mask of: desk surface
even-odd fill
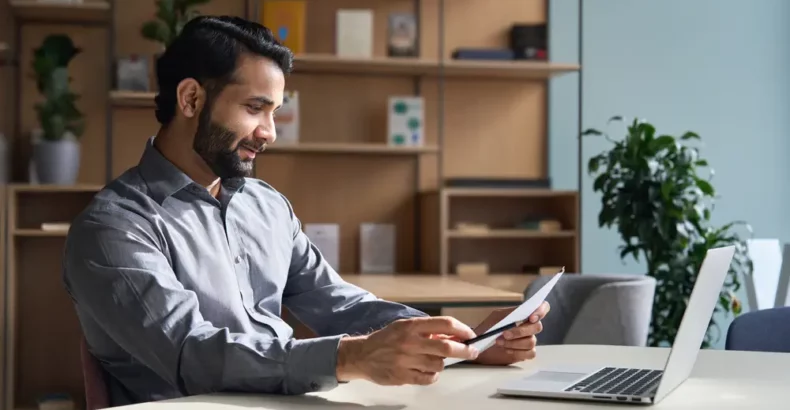
[[[222,395],[201,396],[125,407],[131,410],[151,410],[260,409],[399,410],[424,409],[522,410],[561,409],[637,409],[645,407],[618,404],[503,398],[495,396],[497,385],[541,365],[570,364],[603,364],[619,366],[636,366],[662,368],[669,349],[602,346],[543,346],[538,349],[538,358],[519,366],[505,367],[462,366],[446,368],[437,384],[429,386],[384,387],[365,382],[354,382],[342,385],[331,391],[304,396]],[[700,355],[691,377],[654,408],[665,409],[788,409],[790,398],[790,354],[731,352],[716,350],[703,350]]]
[[[406,304],[504,304],[517,304],[523,302],[523,294],[467,282],[450,276],[415,274],[400,274],[396,275],[376,274],[352,274],[342,275],[343,279],[368,291],[383,299]]]

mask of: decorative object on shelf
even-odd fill
[[[56,394],[50,394],[37,398],[38,410],[75,410],[75,404],[70,395],[63,393]]]
[[[68,231],[70,228],[70,222],[47,222],[41,224],[41,229],[44,231]]]
[[[280,143],[294,144],[299,142],[299,124],[300,120],[299,113],[299,95],[298,91],[290,91],[286,90],[284,93],[283,104],[277,112],[274,120],[277,138],[275,142]]]
[[[562,230],[562,225],[560,221],[551,219],[547,219],[539,221],[538,226],[538,230],[542,232],[558,232]]]
[[[338,9],[336,16],[336,55],[343,57],[356,58],[371,58],[373,54],[373,11],[370,9]]]
[[[262,0],[260,10],[260,20],[262,24],[271,30],[280,43],[287,47],[295,54],[305,53],[306,8],[306,2],[303,0]]]
[[[485,49],[471,48],[459,48],[453,51],[452,56],[453,59],[462,60],[513,60],[515,56],[514,52],[509,49],[483,48]]]
[[[394,146],[422,146],[424,142],[424,101],[422,96],[393,96],[389,98],[388,111],[388,144]]]
[[[148,59],[137,55],[130,55],[129,57],[123,58],[119,58],[116,63],[116,84],[115,89],[122,91],[132,91],[145,92],[150,90],[150,79],[151,73],[149,69]]]
[[[489,274],[489,265],[484,262],[467,262],[463,263],[458,263],[455,270],[456,274],[460,277],[468,278],[469,277],[477,277],[484,276]]]
[[[455,229],[460,232],[467,233],[480,233],[482,234],[487,233],[491,230],[488,225],[483,223],[461,222],[455,223]]]
[[[583,132],[582,136],[602,136],[612,143],[612,148],[590,158],[587,172],[594,177],[593,190],[601,194],[601,209],[598,216],[598,225],[603,228],[615,228],[624,243],[619,247],[621,259],[631,256],[639,262],[641,257],[646,262],[647,274],[657,279],[652,320],[648,344],[652,346],[665,346],[673,343],[701,264],[709,248],[732,245],[736,247],[736,252],[719,298],[716,313],[739,315],[742,307],[734,292],[740,290],[742,278],[752,275],[753,264],[748,254],[747,241],[733,230],[738,225],[743,225],[751,236],[751,227],[743,222],[732,222],[718,227],[712,222],[713,205],[716,192],[709,178],[702,175],[709,162],[700,156],[699,149],[689,143],[700,139],[700,135],[689,131],[678,137],[670,135],[658,135],[654,126],[646,121],[635,119],[626,126],[626,136],[620,140],[615,140],[601,130],[589,129]],[[723,331],[713,317],[702,345],[709,348]],[[626,122],[621,116],[610,118],[609,122]]]
[[[541,266],[538,271],[539,276],[540,275],[554,275],[559,271],[563,269],[563,267],[561,266]]]
[[[306,235],[310,240],[320,251],[322,255],[332,268],[339,272],[340,270],[339,261],[340,241],[339,224],[323,224],[311,223],[304,225],[304,231]]]
[[[200,13],[193,8],[208,3],[212,0],[156,0],[157,9],[156,16],[156,20],[147,21],[141,28],[141,35],[147,39],[161,44],[162,50],[169,46],[181,31],[185,24]]]
[[[395,261],[396,245],[396,228],[394,224],[380,223],[364,223],[360,225],[360,273],[392,273],[396,271]]]
[[[41,128],[33,132],[33,136],[35,170],[38,182],[45,184],[72,184],[76,182],[80,164],[80,149],[79,140],[84,130],[83,113],[75,106],[78,96],[69,89],[70,78],[68,70],[69,63],[81,52],[67,35],[53,34],[46,37],[41,46],[35,50],[32,65],[39,93],[44,97],[43,102],[37,103],[35,107]]]
[[[547,28],[546,24],[515,24],[511,27],[510,34],[510,47],[514,54],[514,59],[525,60],[539,60],[544,61],[548,59],[547,42]]]
[[[388,20],[389,24],[388,29],[388,55],[391,57],[417,57],[418,53],[418,38],[416,18],[413,13],[391,13]]]

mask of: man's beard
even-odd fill
[[[260,148],[253,143],[240,142],[234,149],[234,144],[238,139],[236,133],[212,121],[210,117],[210,107],[207,106],[200,114],[198,127],[193,144],[193,148],[201,157],[215,174],[222,179],[227,179],[252,176],[253,160],[242,160],[238,153],[238,149],[248,144],[255,153]]]

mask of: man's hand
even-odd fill
[[[438,373],[443,371],[443,358],[458,358],[466,360],[474,360],[478,354],[477,350],[450,338],[465,340],[475,336],[474,332],[466,325],[451,317],[425,317],[399,320],[382,329],[365,336],[348,337],[341,339],[338,350],[337,377],[342,382],[357,379],[365,379],[381,385],[400,385],[407,384],[428,385],[438,380]]]
[[[506,331],[496,339],[496,344],[479,355],[475,363],[490,365],[507,365],[522,361],[534,359],[536,355],[535,349],[537,341],[536,335],[541,332],[543,328],[541,320],[546,316],[550,309],[548,302],[543,302],[529,318],[526,322],[515,328]],[[509,308],[496,310],[475,329],[475,333],[479,335],[489,330],[495,324],[512,312],[516,308]]]

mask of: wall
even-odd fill
[[[702,152],[716,171],[714,185],[721,197],[714,214],[715,223],[746,219],[752,226],[755,236],[790,241],[790,188],[788,184],[790,143],[787,132],[790,127],[790,28],[790,2],[783,0],[710,0],[649,2],[628,0],[586,0],[583,6],[582,127],[603,127],[611,115],[648,118],[663,133],[680,133],[690,129],[699,133],[706,144]],[[557,188],[574,188],[576,184],[578,76],[554,80],[551,91],[550,120],[551,175]],[[645,267],[632,261],[621,263],[617,249],[619,242],[615,233],[596,227],[600,197],[592,192],[592,179],[584,174],[582,181],[582,272],[641,273]],[[578,2],[574,0],[552,0],[550,6],[551,58],[558,61],[578,61]],[[582,144],[583,171],[588,159],[608,147],[603,140],[587,139]]]

